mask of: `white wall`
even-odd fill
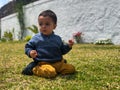
[[[16,38],[16,41],[19,37],[20,27],[17,17],[17,13],[13,14],[12,14],[8,16],[1,19],[1,36],[3,37],[4,36],[4,32],[7,31],[13,32],[13,28],[14,28],[14,32],[13,36],[15,40]]]
[[[72,35],[73,33],[79,31],[84,33],[83,38],[84,42],[93,42],[98,39],[103,38],[107,38],[112,39],[113,43],[116,44],[120,44],[120,0],[63,0],[40,0],[28,5],[24,6],[25,19],[25,23],[26,27],[33,25],[38,25],[37,22],[37,20],[39,13],[43,11],[43,10],[50,9],[54,11],[57,14],[58,18],[58,23],[55,33],[58,34],[66,41],[70,38],[72,38]],[[3,27],[2,25],[2,31],[6,30],[7,27],[5,24],[6,23],[1,22],[1,24],[6,26],[6,27]],[[33,35],[33,33],[29,31],[25,33]],[[16,24],[14,22],[11,26],[11,27],[15,26],[16,28]],[[8,22],[12,22],[10,18]]]

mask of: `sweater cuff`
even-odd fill
[[[67,44],[66,47],[69,51],[70,50],[73,48],[71,47]]]
[[[27,56],[31,58],[30,54],[31,50],[30,50],[27,52]]]

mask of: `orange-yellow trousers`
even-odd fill
[[[70,64],[64,63],[64,60],[62,60],[62,61],[54,63],[40,62],[39,62],[37,66],[36,66],[32,69],[33,73],[34,74],[38,76],[44,77],[47,78],[53,78],[54,77],[59,73],[63,75],[67,74],[71,74],[75,72],[75,70],[74,66]]]

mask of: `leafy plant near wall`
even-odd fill
[[[15,31],[14,27],[12,30],[7,30],[4,32],[4,36],[0,39],[0,42],[13,41],[13,39],[15,35],[14,34],[14,29]]]
[[[3,35],[4,39],[6,39],[8,41],[12,41],[13,40],[13,36],[12,32],[8,31],[5,31],[4,33],[4,37]]]
[[[32,26],[25,28],[28,30],[29,30],[35,34],[38,33],[38,27],[36,25],[32,25]],[[25,41],[28,41],[33,37],[29,35],[24,38]]]
[[[1,38],[1,27],[0,29],[0,40]]]
[[[95,41],[95,43],[93,44],[98,45],[112,45],[113,44],[111,39],[106,39],[102,40],[103,39]]]
[[[25,41],[28,41],[33,37],[29,35],[24,38]]]
[[[38,33],[38,27],[36,25],[32,25],[32,27],[27,27],[27,29],[31,31],[35,34]]]
[[[73,33],[73,38],[76,42],[77,43],[82,43],[82,37],[81,36],[83,35],[82,32],[75,32],[77,33]]]
[[[16,10],[17,13],[18,11],[18,16],[17,16],[19,21],[21,32],[20,31],[21,37],[20,38],[22,41],[23,37],[23,36],[25,29],[24,16],[23,8],[22,8],[24,4],[24,1],[23,0],[19,0],[19,2],[17,2],[15,6]]]

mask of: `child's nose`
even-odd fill
[[[45,26],[47,25],[42,25],[43,28],[47,27]]]

